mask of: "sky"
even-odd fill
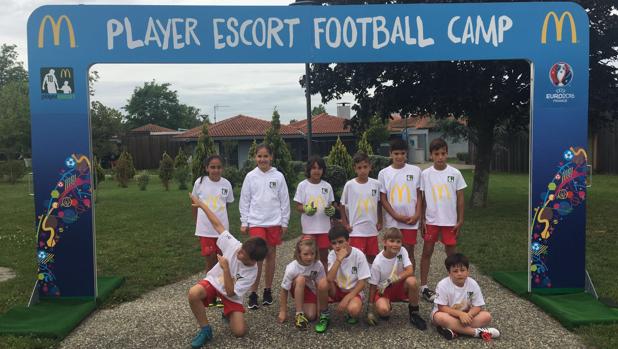
[[[240,114],[269,119],[275,106],[280,113],[282,122],[286,123],[293,119],[299,120],[306,117],[306,108],[304,90],[299,83],[299,79],[304,73],[304,64],[213,64],[191,65],[157,64],[127,65],[99,64],[92,67],[100,74],[100,79],[95,85],[95,95],[93,99],[124,112],[121,108],[126,105],[135,88],[155,79],[159,83],[170,83],[172,89],[177,91],[181,103],[199,108],[201,114],[208,114],[213,122],[215,105],[217,121]],[[293,0],[199,0],[131,1],[107,0],[103,1],[87,0],[65,0],[61,1],[43,0],[1,0],[3,9],[0,13],[0,44],[16,44],[20,59],[27,69],[27,52],[26,25],[29,15],[38,7],[50,4],[113,4],[184,5],[272,5],[288,6]],[[336,116],[336,101],[326,104],[327,112]],[[321,97],[315,94],[312,98],[312,107],[321,104]],[[340,102],[354,102],[353,96],[346,94]]]

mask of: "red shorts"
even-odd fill
[[[330,248],[330,241],[327,233],[323,233],[325,234],[304,234],[302,235],[302,239],[310,238],[316,240],[317,245],[318,249],[326,249]]]
[[[252,237],[259,237],[265,240],[268,246],[279,246],[282,242],[282,230],[281,226],[272,226],[268,227],[249,227],[249,235]]]
[[[380,295],[377,291],[373,301],[376,302],[380,298],[386,298],[392,302],[408,302],[408,295],[405,289],[404,280],[401,280],[396,283],[389,286],[384,290],[384,294]]]
[[[444,226],[426,225],[426,231],[423,237],[424,241],[433,242],[438,242],[438,235],[441,234],[441,240],[444,245],[452,246],[456,245],[457,240],[456,235],[453,231],[453,226]]]
[[[303,303],[317,304],[317,297],[316,295],[309,287],[305,286],[304,289],[304,296]],[[291,297],[294,298],[295,290],[295,283],[293,283],[291,289],[290,288]]]
[[[232,301],[225,297],[212,286],[209,281],[205,280],[201,280],[197,283],[205,289],[206,293],[206,297],[203,301],[204,306],[207,307],[214,302],[215,298],[218,297],[221,299],[224,305],[223,310],[225,316],[227,317],[231,312],[237,312],[246,313],[243,305]]]
[[[201,255],[204,256],[210,256],[214,254],[218,254],[222,255],[223,254],[221,250],[219,248],[216,243],[217,243],[218,238],[202,237],[201,235],[199,238],[201,246]]]
[[[344,291],[339,288],[337,284],[334,284],[335,290],[335,294],[333,297],[329,297],[329,303],[333,303],[341,301],[349,292]],[[362,301],[363,300],[360,294],[361,293],[357,294],[355,298],[357,298]]]
[[[416,245],[417,241],[417,234],[418,230],[416,229],[401,229],[401,234],[402,232],[403,238],[402,243],[405,245]]]
[[[349,237],[349,245],[355,247],[359,249],[367,256],[376,256],[379,252],[378,239],[376,235],[371,237]]]

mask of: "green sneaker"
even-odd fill
[[[206,343],[207,342],[213,338],[213,336],[212,329],[210,325],[206,325],[201,329],[193,339],[191,343],[192,348],[197,349],[203,347]]]
[[[346,322],[351,325],[354,325],[358,323],[358,319],[356,318],[351,317],[349,314],[346,314],[345,317]]]
[[[315,331],[318,333],[323,333],[327,330],[330,320],[330,316],[329,316],[322,314],[321,314],[318,322],[315,327]]]
[[[216,297],[214,302],[214,306],[220,308],[224,307],[224,305],[222,301],[219,297]]]

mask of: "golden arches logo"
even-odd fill
[[[63,78],[71,78],[71,70],[67,68],[65,68],[60,71],[60,77]]]
[[[563,12],[559,18],[555,11],[550,11],[545,17],[542,28],[541,41],[542,45],[547,43],[547,34],[548,26],[550,18],[554,21],[556,32],[556,42],[562,42],[563,26],[565,18],[568,17],[570,26],[571,34],[571,42],[576,44],[577,40],[576,26],[574,19],[571,13],[568,11]]]
[[[451,199],[451,195],[447,185],[445,184],[439,184],[441,185],[436,185],[432,186],[432,196],[435,202],[436,201],[441,200],[444,195],[447,199]]]
[[[369,198],[367,198],[362,200],[358,200],[356,207],[356,218],[358,218],[363,214],[369,214],[369,210],[372,209],[376,209],[376,207],[373,201],[373,199]]]
[[[44,48],[45,27],[47,22],[49,21],[52,27],[53,41],[54,46],[60,46],[60,31],[63,23],[65,23],[68,29],[69,37],[69,43],[71,48],[76,48],[75,36],[73,26],[71,20],[65,15],[60,16],[57,21],[50,15],[46,15],[41,22],[39,27],[38,40],[38,48]]]
[[[314,207],[319,208],[317,209],[326,207],[326,203],[324,199],[321,195],[317,195],[319,196],[310,196],[308,202],[308,204],[312,204],[313,202]]]
[[[395,202],[395,194],[397,194],[398,201],[399,203],[403,203],[403,196],[405,192],[406,198],[406,203],[411,203],[411,195],[409,187],[405,184],[401,185],[395,184],[391,187],[390,196],[390,202],[393,203]]]
[[[223,205],[219,205],[219,198],[218,196],[208,195],[203,202],[213,211],[218,211],[223,209]]]

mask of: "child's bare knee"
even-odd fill
[[[201,300],[202,289],[201,286],[197,285],[191,287],[188,292],[188,297],[189,301],[192,301]]]
[[[376,312],[377,312],[379,316],[386,316],[389,314],[390,310],[387,304],[384,303],[376,304]]]
[[[326,278],[322,278],[318,283],[318,290],[321,291],[326,291],[326,293],[329,289],[329,283]]]
[[[243,314],[241,313],[233,313],[231,314],[230,315],[230,327],[232,334],[236,337],[241,337],[245,335],[247,331],[247,329]]]
[[[304,287],[306,280],[304,276],[303,275],[299,275],[299,276],[294,279],[296,280],[294,280],[297,287]]]
[[[417,288],[418,286],[416,278],[413,276],[407,277],[405,281],[408,288],[413,289]]]

